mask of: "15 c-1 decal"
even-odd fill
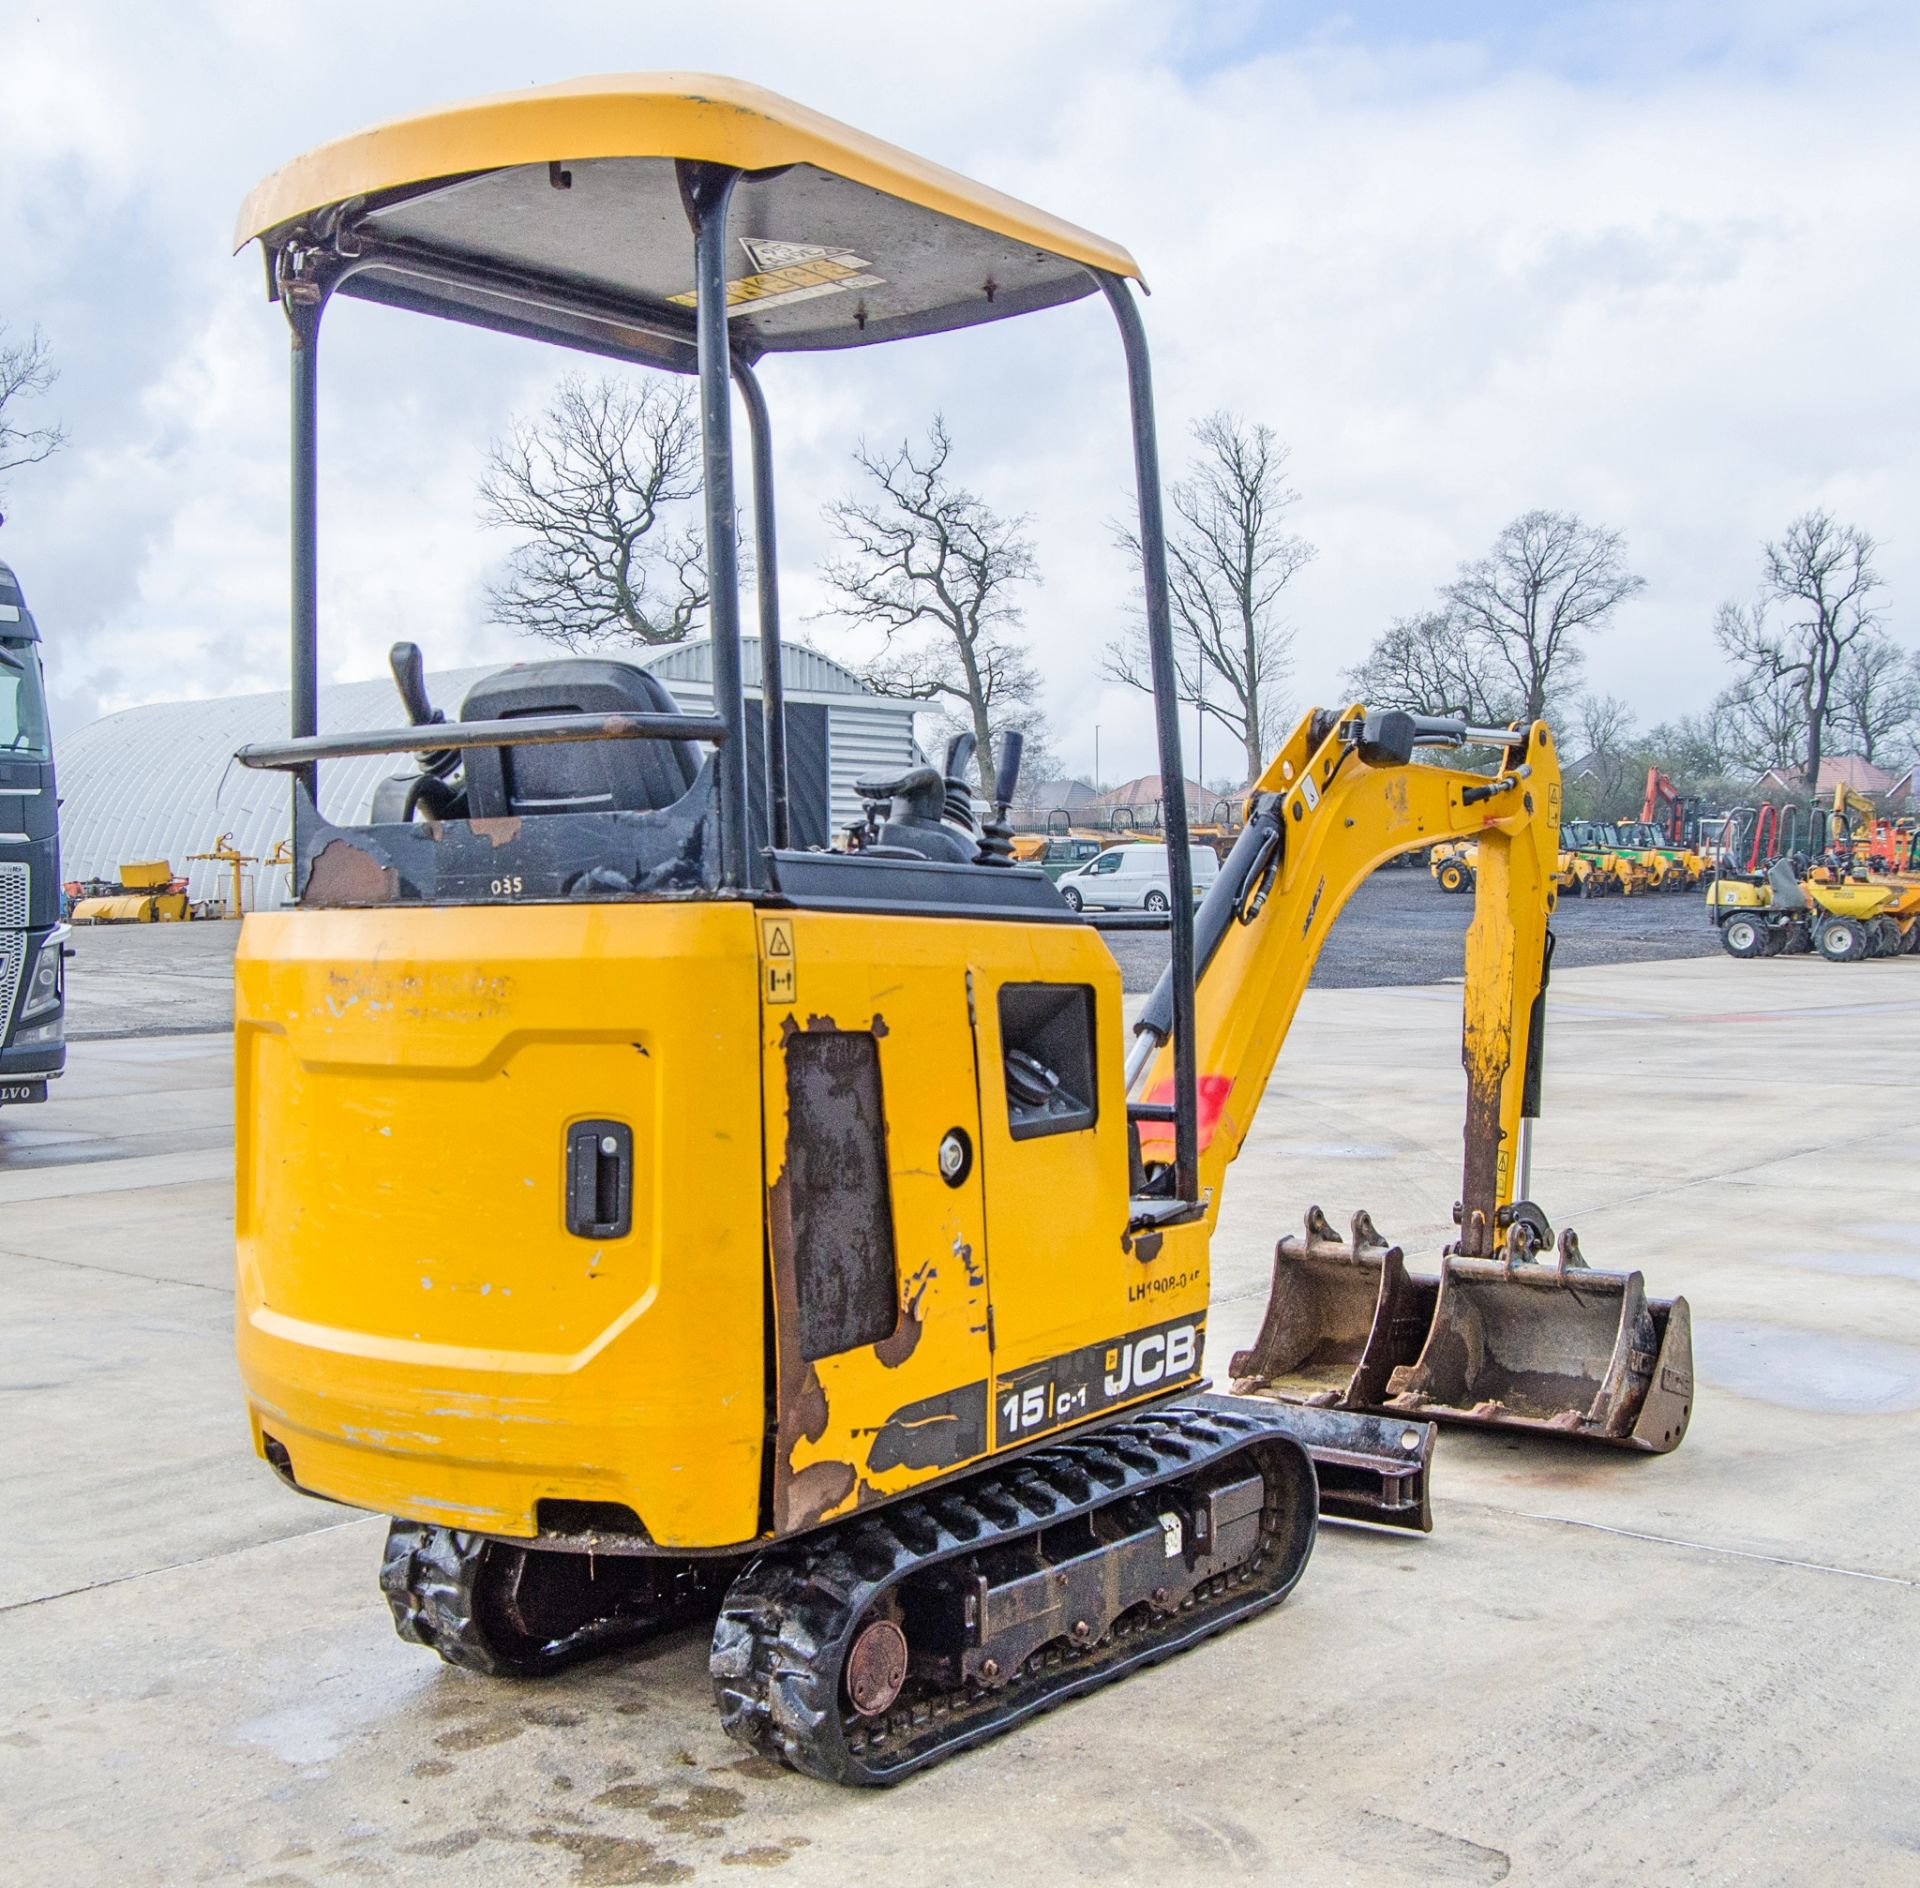
[[[1173,1386],[1199,1375],[1204,1342],[1204,1317],[1189,1317],[1165,1323],[1007,1372],[996,1381],[993,1402],[996,1447],[1027,1441],[1080,1421],[1108,1407],[1130,1402],[1159,1388]]]

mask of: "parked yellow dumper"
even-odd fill
[[[192,916],[185,888],[175,879],[169,860],[123,864],[119,869],[120,892],[79,899],[73,908],[72,922],[85,924],[187,921]]]

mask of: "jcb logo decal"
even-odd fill
[[[1162,1323],[1010,1371],[997,1379],[994,1405],[996,1447],[1024,1441],[1074,1424],[1105,1409],[1151,1393],[1159,1385],[1176,1385],[1198,1375],[1204,1346],[1204,1315]]]
[[[1193,1372],[1198,1352],[1199,1332],[1196,1324],[1189,1323],[1139,1336],[1108,1349],[1104,1387],[1107,1397],[1117,1399],[1169,1379],[1177,1380]]]

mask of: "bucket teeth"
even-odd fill
[[[1572,1229],[1562,1230],[1552,1260],[1553,1238],[1537,1208],[1513,1209],[1496,1259],[1448,1253],[1434,1278],[1412,1273],[1364,1211],[1353,1214],[1350,1239],[1341,1240],[1316,1205],[1306,1215],[1304,1237],[1285,1236],[1276,1244],[1271,1292],[1256,1343],[1230,1361],[1236,1390],[1301,1403],[1568,1435],[1656,1453],[1675,1448],[1685,1431],[1692,1400],[1690,1314],[1685,1299],[1649,1299],[1641,1273],[1598,1271],[1587,1263]]]

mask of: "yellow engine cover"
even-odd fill
[[[362,1506],[484,1531],[530,1535],[542,1499],[627,1504],[661,1543],[708,1544],[752,1538],[758,1522],[765,1397],[757,969],[753,913],[742,905],[661,903],[293,912],[248,916],[238,950],[236,997],[238,1349],[256,1429],[285,1448],[301,1486]],[[632,1126],[632,1231],[606,1241],[579,1238],[562,1222],[567,1136],[571,1124],[611,1116]]]
[[[286,912],[248,917],[237,958],[238,1349],[259,1448],[309,1491],[392,1514],[515,1537],[570,1529],[553,1503],[619,1503],[661,1548],[727,1547],[793,1532],[1199,1379],[1204,1364],[1207,1223],[1131,1235],[1120,975],[1098,935],[1082,925],[759,908],[739,901]],[[568,1229],[568,1148],[585,1123],[631,1135],[632,1229],[601,1240]],[[1008,1055],[1024,1047],[1066,1074],[1075,1105],[1040,1123],[1017,1112]]]

